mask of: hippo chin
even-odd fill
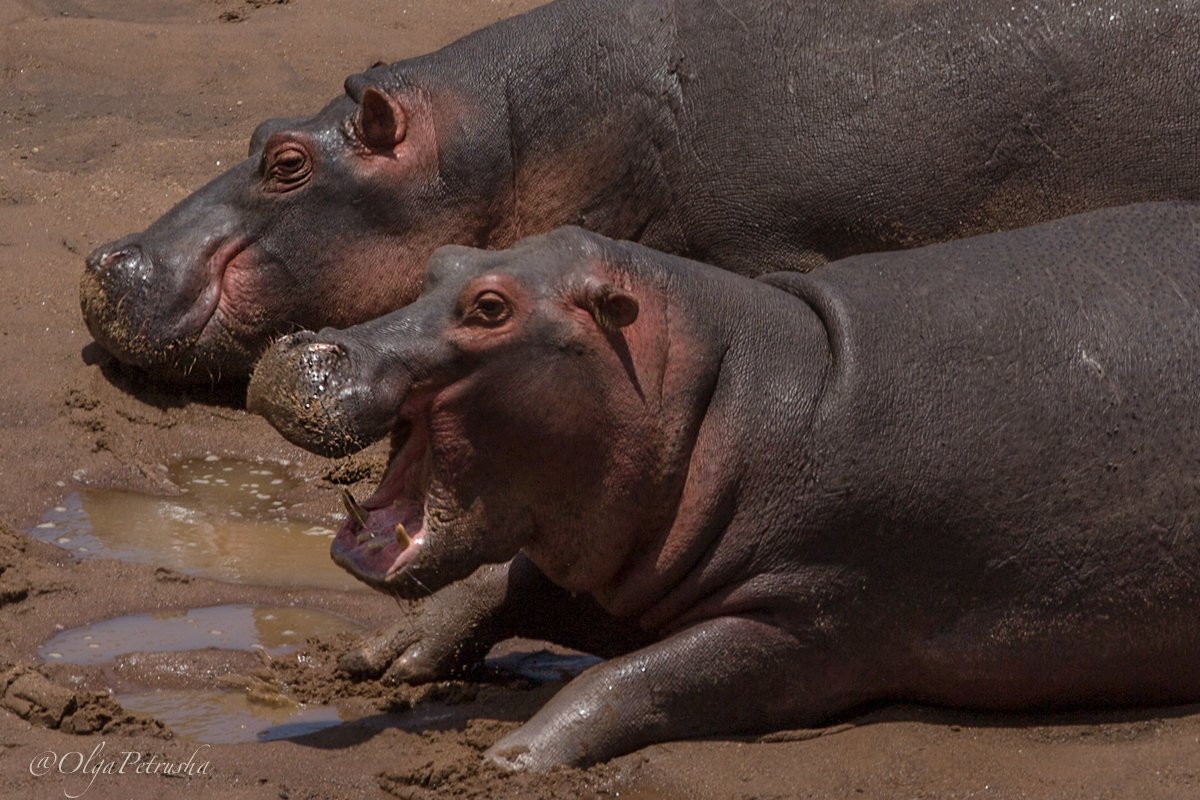
[[[1147,204],[1093,213],[1035,227],[904,252],[850,258],[810,275],[789,273],[753,280],[570,228],[498,253],[446,248],[433,258],[422,298],[388,317],[354,328],[285,340],[267,354],[250,384],[251,404],[303,446],[322,447],[322,427],[302,410],[307,403],[343,435],[371,438],[387,427],[396,443],[388,470],[361,521],[348,520],[332,544],[335,561],[374,587],[409,598],[452,584],[429,599],[409,661],[444,667],[457,649],[477,656],[499,637],[529,633],[616,656],[578,676],[530,720],[487,752],[505,765],[537,769],[606,759],[656,741],[816,724],[876,700],[904,700],[980,709],[1169,703],[1200,700],[1200,673],[1192,668],[1200,645],[1200,427],[1200,207]]]
[[[143,232],[100,247],[88,258],[80,293],[89,331],[118,358],[171,380],[212,381],[242,377],[278,333],[362,323],[415,299],[427,257],[442,243],[497,248],[568,223],[750,275],[815,266],[856,253],[905,248],[1127,202],[1200,198],[1200,127],[1191,124],[1200,76],[1200,4],[1167,3],[977,0],[910,2],[851,0],[833,5],[736,0],[561,0],[478,32],[434,53],[348,78],[345,93],[312,118],[265,121],[252,136],[248,158],[180,203]]]

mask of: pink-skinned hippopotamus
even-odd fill
[[[187,198],[144,231],[99,247],[88,257],[80,293],[89,330],[115,357],[168,379],[203,382],[243,378],[268,342],[279,333],[364,322],[415,299],[429,253],[444,243],[499,248],[569,223],[751,275],[813,266],[861,252],[897,249],[1042,221],[1098,207],[1151,200],[1200,199],[1200,138],[1195,87],[1200,84],[1200,1],[1150,3],[996,0],[761,2],[754,0],[562,0],[484,29],[432,54],[369,70],[346,80],[345,93],[312,118],[267,121],[251,137],[248,158]]]
[[[444,667],[513,633],[540,636],[612,657],[575,678],[529,721],[487,751],[490,758],[522,769],[594,762],[658,741],[820,723],[869,702],[900,699],[980,710],[1200,701],[1200,458],[1200,206],[1148,204],[1099,211],[1033,227],[901,252],[855,256],[810,274],[782,273],[755,280],[576,229],[559,230],[498,253],[448,246],[433,256],[419,301],[360,327],[287,336],[265,354],[250,383],[249,403],[297,444],[322,451],[339,439],[367,440],[390,430],[393,455],[377,490],[341,528],[331,548],[335,562],[375,588],[427,604],[421,641],[409,661]]]

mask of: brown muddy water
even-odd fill
[[[151,564],[215,580],[267,586],[370,590],[332,564],[328,552],[336,519],[312,520],[293,516],[286,496],[300,484],[289,475],[286,463],[261,463],[222,459],[212,455],[167,466],[164,486],[175,491],[165,495],[82,487],[48,510],[28,533],[82,558],[105,558]],[[327,637],[359,627],[340,615],[311,608],[225,605],[123,616],[60,632],[40,647],[39,656],[49,664],[109,665],[130,656],[209,649],[261,651],[272,656],[288,653],[310,637]],[[260,741],[304,735],[354,718],[357,714],[335,706],[302,705],[280,695],[266,699],[237,688],[134,688],[114,695],[126,709],[155,716],[178,733],[209,743]]]
[[[280,655],[290,651],[310,637],[329,637],[341,632],[358,630],[359,626],[344,617],[325,611],[301,607],[264,607],[245,605],[224,605],[202,608],[129,615],[59,632],[38,650],[43,660],[75,664],[97,664],[109,662],[123,655],[140,652],[174,652],[212,648],[239,650],[263,649],[269,655]]]
[[[120,490],[81,488],[43,514],[38,524],[27,532],[39,539],[61,547],[81,558],[101,557],[162,566],[187,574],[231,582],[257,585],[368,590],[329,559],[329,546],[337,518],[313,521],[293,517],[286,496],[299,482],[288,474],[286,464],[244,462],[208,456],[168,466],[167,477],[180,493],[162,496]]]
[[[39,654],[46,662],[86,665],[107,664],[133,654],[148,652],[160,653],[213,648],[235,650],[261,650],[272,656],[286,654],[310,637],[325,637],[360,628],[355,623],[338,615],[311,608],[225,605],[123,616],[60,632],[39,648]],[[174,689],[116,692],[115,697],[126,709],[156,717],[176,732],[206,743],[261,741],[299,736],[353,719],[359,715],[345,708],[327,705],[303,705],[277,693],[265,698],[237,688]]]
[[[161,689],[139,692],[118,694],[117,699],[126,709],[155,717],[176,732],[201,742],[214,744],[276,740],[301,736],[357,719],[359,714],[344,708],[328,705],[305,705],[294,703],[279,705],[255,702],[245,692],[230,690],[214,690]]]

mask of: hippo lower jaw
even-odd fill
[[[429,457],[428,435],[423,425],[412,425],[401,446],[397,446],[403,434],[393,433],[393,453],[378,489],[361,505],[366,519],[359,521],[352,512],[339,530],[331,546],[331,556],[336,563],[360,580],[376,589],[387,593],[406,596],[416,589],[428,590],[408,574],[418,559],[427,542],[425,503],[429,474]],[[408,424],[401,421],[400,428],[407,428]]]

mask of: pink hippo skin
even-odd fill
[[[1200,208],[1147,204],[906,252],[854,257],[811,275],[789,273],[753,280],[576,229],[564,229],[498,253],[445,247],[432,258],[421,299],[403,310],[353,329],[289,336],[267,352],[250,382],[250,404],[295,442],[319,450],[392,432],[393,454],[364,522],[346,521],[331,548],[336,562],[371,586],[404,598],[430,597],[408,661],[414,675],[437,673],[478,655],[499,637],[522,632],[576,645],[586,639],[611,658],[575,678],[529,721],[488,750],[489,758],[520,769],[591,763],[658,741],[820,723],[866,702],[895,699],[990,710],[1200,700],[1200,539],[1200,394]]]

